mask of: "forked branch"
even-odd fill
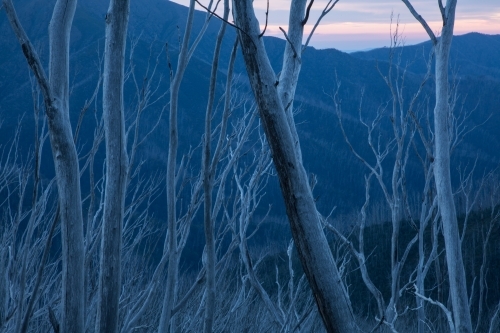
[[[307,47],[316,29],[321,21],[334,7],[338,2],[340,0],[329,0],[315,24],[305,43],[302,48],[302,51],[304,51],[306,47]],[[312,0],[308,7],[306,12],[306,16],[302,24],[305,25],[307,21],[309,16],[309,12],[313,2]]]
[[[243,30],[236,25],[223,18],[213,11],[212,11],[208,8],[202,4],[197,0],[194,1],[198,4],[210,14],[216,17],[227,24],[242,32],[246,35],[251,38],[251,36]],[[267,15],[266,16],[267,18]]]

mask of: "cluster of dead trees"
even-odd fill
[[[482,188],[474,192],[470,174],[462,176],[458,194],[465,198],[466,221],[460,233],[450,172],[450,154],[464,135],[461,119],[453,116],[457,98],[447,74],[457,0],[438,1],[443,25],[438,38],[408,1],[402,0],[429,35],[434,47],[422,85],[408,102],[404,84],[405,65],[398,62],[397,53],[391,52],[389,73],[381,73],[393,98],[373,119],[360,118],[367,131],[368,145],[374,156],[365,157],[353,147],[342,125],[342,102],[337,89],[331,96],[347,144],[366,169],[366,200],[360,212],[354,234],[346,235],[317,211],[308,175],[303,167],[300,143],[293,117],[294,97],[302,62],[304,28],[314,1],[292,0],[281,72],[275,73],[266,54],[263,37],[251,0],[233,1],[223,0],[223,15],[213,13],[219,3],[200,4],[206,12],[206,21],[196,37],[191,37],[196,0],[191,0],[176,66],[169,61],[169,102],[164,108],[169,115],[168,158],[165,175],[144,177],[137,152],[156,126],[143,133],[140,124],[144,111],[160,103],[149,80],[136,79],[133,66],[126,76],[126,42],[130,0],[111,0],[105,20],[106,34],[103,66],[94,94],[84,109],[97,102],[98,91],[102,89],[102,116],[95,117],[95,134],[90,150],[84,154],[77,149],[80,123],[73,132],[70,117],[69,45],[76,0],[57,0],[49,27],[49,69],[47,73],[20,22],[11,0],[3,0],[3,7],[33,75],[36,138],[35,147],[28,159],[19,157],[17,134],[3,149],[0,162],[0,192],[5,193],[0,232],[0,332],[165,332],[204,331],[349,332],[385,330],[396,332],[441,330],[443,317],[450,332],[495,331],[498,327],[500,309],[485,309],[488,243],[498,220],[496,189],[485,179]],[[179,152],[178,126],[179,94],[184,73],[211,19],[222,20],[215,46],[205,117],[205,132],[200,134],[201,170],[191,170],[193,151]],[[293,238],[286,249],[286,266],[275,264],[271,273],[265,263],[266,251],[257,254],[248,246],[266,215],[256,216],[268,179],[275,174],[279,181]],[[365,248],[365,235],[372,182],[379,186],[390,212],[391,232],[389,298],[380,290],[366,264],[370,255]],[[491,216],[483,238],[479,277],[467,285],[462,252],[468,217],[480,198],[490,198]],[[203,213],[205,243],[199,272],[181,276],[181,256],[186,247],[194,219]],[[348,276],[359,274],[376,303],[376,314],[367,320],[359,316],[350,299]],[[220,103],[215,103],[221,45],[229,24],[237,33],[226,74],[226,87]],[[404,172],[411,153],[420,157],[424,179],[418,207],[410,203]],[[243,55],[254,99],[239,95],[233,87],[233,68],[238,49]],[[56,177],[48,183],[40,182],[41,149],[49,137]],[[134,121],[126,127],[123,89],[125,80],[132,80],[137,91]],[[149,209],[161,191],[166,191],[166,225],[160,225]],[[432,115],[423,107],[422,88],[433,76],[435,80],[435,105]],[[382,144],[376,135],[384,118],[391,121],[393,137]],[[429,272],[442,263],[446,268],[446,279],[427,286]],[[415,231],[413,237],[404,246],[400,237],[403,224],[409,220]],[[95,165],[96,154],[103,143],[105,147],[105,165]],[[411,254],[419,260],[409,276],[403,275]],[[339,1],[329,0],[314,27]],[[336,251],[332,251],[325,230],[332,231]],[[434,297],[433,288],[447,289],[446,296]],[[89,181],[89,192],[82,195],[81,184]],[[95,179],[94,168],[103,168],[103,176]],[[275,286],[272,293],[264,281],[272,279]],[[440,310],[443,315],[431,315],[430,306]],[[233,119],[234,110],[242,110],[240,119]],[[302,270],[292,265],[297,254]],[[407,300],[408,289],[415,301],[410,305]],[[182,193],[190,193],[188,202],[183,201]],[[150,253],[160,247],[158,259]],[[147,76],[158,75],[155,66]],[[57,234],[61,245],[52,244]],[[392,155],[390,166],[384,161]],[[221,119],[214,127],[212,119]],[[434,61],[435,74],[430,73]]]

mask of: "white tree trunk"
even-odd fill
[[[44,97],[46,112],[49,123],[50,138],[58,189],[58,202],[60,207],[62,250],[62,265],[61,332],[84,333],[84,262],[83,225],[78,158],[73,138],[69,116],[69,52],[70,32],[77,2],[76,0],[58,0],[55,5],[49,27],[49,81],[47,78],[37,54],[22,27],[18,19],[11,0],[3,0],[4,6],[11,25],[21,46],[24,55],[37,80]]]
[[[297,156],[302,160],[301,150],[298,135],[295,124],[293,114],[293,103],[298,80],[302,64],[301,59],[303,32],[303,27],[302,22],[307,1],[293,1],[290,6],[288,37],[289,42],[286,44],[281,73],[279,77],[278,93],[283,105],[294,143]]]
[[[253,10],[252,1],[233,1],[234,20],[238,28],[238,32],[249,78],[256,100],[266,136],[272,151],[274,164],[278,174],[295,244],[296,244],[301,262],[310,285],[325,326],[328,332],[353,332],[357,331],[350,303],[321,226],[307,177],[295,142],[285,112],[285,107],[279,95],[277,86],[280,84],[273,71],[266,53],[263,42],[259,36],[260,32],[259,25]],[[292,1],[291,9],[305,8],[297,5],[297,1]],[[304,12],[297,17],[304,16]]]
[[[167,277],[167,283],[160,320],[158,332],[163,333],[168,331],[177,294],[178,282],[178,264],[179,258],[177,236],[176,195],[176,170],[178,143],[178,127],[177,123],[178,101],[178,96],[182,79],[189,60],[189,42],[194,14],[194,0],[190,0],[190,5],[182,44],[178,60],[177,72],[173,78],[171,76],[170,95],[169,134],[169,141],[166,183],[167,205],[168,240],[169,258]]]
[[[428,34],[435,47],[436,103],[434,113],[435,155],[434,175],[439,208],[442,220],[450,287],[450,293],[453,309],[453,318],[457,332],[472,332],[472,327],[468,301],[465,271],[462,258],[461,245],[451,183],[450,166],[450,117],[451,113],[449,101],[449,84],[448,80],[449,56],[453,35],[457,0],[446,0],[446,7],[442,5],[442,0],[438,1],[440,11],[442,16],[443,24],[440,39],[436,37],[427,23],[416,11],[408,0],[402,0],[416,19],[420,22]]]
[[[98,304],[96,324],[96,332],[109,333],[118,332],[119,302],[121,287],[121,258],[122,228],[126,188],[127,184],[128,160],[126,149],[126,143],[123,96],[125,52],[130,0],[111,0],[106,18],[106,34],[103,83],[103,112],[106,146],[106,181],[103,223],[102,228]]]
[[[443,225],[443,234],[445,242],[446,256],[450,286],[450,294],[452,302],[454,322],[457,332],[471,332],[472,330],[468,300],[465,273],[463,262],[457,219],[451,183],[450,166],[450,157],[449,118],[451,112],[448,101],[448,62],[452,33],[448,36],[444,32],[436,47],[436,103],[434,111],[435,143],[435,154],[434,173],[438,203]],[[417,279],[417,287],[423,290],[423,281],[424,276]],[[418,315],[423,317],[423,309]],[[423,330],[422,324],[419,330]]]
[[[55,164],[61,219],[62,249],[63,257],[62,266],[62,293],[62,309],[61,332],[84,332],[84,262],[83,223],[78,158],[73,138],[69,116],[69,50],[70,32],[77,2],[76,0],[57,0],[49,27],[50,54],[49,73],[50,88],[52,92],[55,106],[53,114],[48,114],[52,152]]]
[[[459,232],[451,182],[450,167],[450,140],[449,133],[450,125],[449,121],[451,112],[448,101],[449,91],[448,75],[450,50],[453,34],[455,16],[456,0],[448,0],[445,13],[446,21],[442,29],[441,36],[436,47],[435,73],[436,77],[436,103],[434,111],[435,141],[435,163],[434,170],[439,207],[442,219],[451,296],[453,308],[453,315],[457,332],[472,332],[472,328],[468,301],[465,271],[463,263]]]
[[[467,292],[465,272],[462,255],[456,212],[451,184],[450,165],[449,120],[450,111],[448,101],[448,63],[449,47],[451,43],[452,30],[450,36],[442,35],[440,42],[436,48],[436,104],[434,112],[435,140],[435,163],[434,170],[439,207],[442,219],[449,279],[455,325],[457,332],[472,332]]]

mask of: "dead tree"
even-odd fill
[[[69,116],[69,49],[70,33],[77,2],[76,0],[58,0],[55,5],[49,27],[49,74],[48,78],[33,46],[18,19],[11,0],[4,0],[3,3],[9,20],[27,61],[36,78],[44,97],[45,109],[48,120],[51,145],[55,168],[58,191],[58,199],[60,210],[63,256],[62,265],[62,295],[61,332],[84,333],[84,251],[82,205],[81,200],[78,158],[73,138]]]
[[[457,332],[472,332],[472,326],[469,308],[465,273],[460,242],[460,238],[451,182],[450,165],[450,116],[451,112],[449,100],[449,57],[454,28],[457,0],[447,0],[445,7],[442,0],[437,1],[442,18],[442,25],[440,37],[436,36],[425,20],[417,12],[408,0],[402,0],[417,21],[419,21],[429,36],[434,47],[435,55],[436,102],[434,110],[435,159],[434,172],[439,208],[443,223],[443,232],[445,243],[451,297],[453,308],[453,316]]]
[[[283,68],[279,76],[274,73],[266,53],[258,21],[255,15],[252,1],[233,1],[233,14],[251,86],[255,97],[265,134],[270,146],[275,167],[277,171],[294,240],[302,264],[326,328],[328,332],[353,332],[357,330],[350,303],[322,228],[304,167],[302,162],[298,138],[295,134],[294,121],[286,115],[293,102],[298,75],[301,65],[303,27],[306,21],[306,0],[296,0],[291,2],[287,43],[284,54]],[[279,85],[286,85],[282,89]]]

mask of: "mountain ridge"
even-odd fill
[[[388,70],[387,48],[349,54],[335,49],[317,49],[308,46],[303,55],[303,63],[296,94],[296,104],[302,111],[295,116],[307,170],[317,175],[320,182],[316,190],[320,194],[318,204],[325,211],[336,205],[349,210],[359,205],[363,198],[359,194],[363,192],[362,175],[367,171],[351,154],[341,134],[331,98],[338,79],[341,83],[340,91],[343,107],[343,118],[349,135],[356,138],[355,146],[366,149],[366,132],[358,121],[359,100],[364,90],[363,117],[373,117],[374,112],[391,98],[377,67],[383,73]],[[464,104],[467,109],[478,109],[470,120],[472,124],[479,124],[491,114],[491,119],[468,138],[466,149],[457,152],[458,156],[466,156],[470,162],[475,154],[480,157],[480,162],[491,167],[499,163],[500,142],[495,130],[500,124],[500,115],[494,112],[500,104],[500,65],[492,60],[500,53],[500,35],[485,35],[473,33],[454,37],[451,60],[456,59],[462,70],[460,93],[470,93]],[[158,70],[165,77],[168,73],[165,53],[165,42],[175,70],[179,33],[184,27],[187,8],[165,0],[146,0],[141,2],[132,2],[129,37],[138,41],[136,51],[139,56],[135,64],[139,73],[144,73],[147,64],[150,46],[159,60]],[[102,51],[106,4],[97,0],[79,2],[72,32],[71,65],[75,90],[72,96],[71,118],[74,125],[85,99],[89,97],[97,80],[98,53]],[[197,143],[201,137],[205,104],[214,42],[221,21],[213,19],[191,61],[182,84],[180,102],[181,149]],[[0,18],[0,43],[3,47],[0,51],[0,111],[10,126],[15,126],[17,120],[24,111],[27,115],[25,121],[28,125],[31,112],[30,87],[27,67],[4,14]],[[15,4],[29,34],[42,51],[42,60],[46,52],[47,32],[46,27],[50,18],[50,5],[40,1],[19,0]],[[421,54],[409,68],[407,80],[408,94],[420,84],[430,44],[427,42],[394,50],[402,53],[402,64]],[[165,116],[143,155],[159,166],[166,160],[166,131],[168,124]],[[230,27],[224,39],[219,73],[218,96],[222,93],[229,53],[235,38],[235,31]],[[285,40],[265,36],[265,42],[271,63],[277,73],[280,69]],[[235,70],[240,76],[239,90],[243,93],[250,93],[244,64],[239,54]],[[195,15],[194,37],[200,29],[206,13],[198,11]],[[424,89],[432,105],[433,84],[429,81]],[[126,85],[128,103],[133,103],[134,97],[131,85]],[[92,122],[88,120],[85,135],[92,135]],[[168,80],[163,79],[160,88],[163,92],[168,90]],[[474,52],[482,47],[486,49],[481,57]],[[152,120],[161,108],[160,104],[151,114]],[[34,10],[37,14],[37,20],[30,19]],[[37,11],[39,5],[44,3],[42,10]],[[162,106],[169,102],[163,98]]]

